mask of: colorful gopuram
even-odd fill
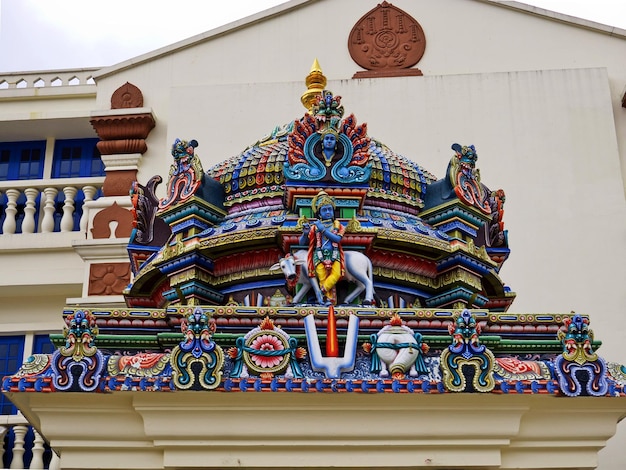
[[[326,80],[316,61],[306,81],[308,87],[302,98],[306,113],[275,130],[236,156],[205,171],[196,152],[200,141],[176,139],[171,150],[173,159],[163,199],[155,194],[162,177],[134,184],[131,193],[135,222],[128,249],[134,278],[125,291],[126,309],[67,308],[63,313],[68,328],[51,338],[58,348],[53,355],[33,355],[16,375],[4,378],[3,391],[48,393],[135,390],[155,392],[185,390],[388,393],[424,393],[479,392],[581,396],[625,396],[626,370],[623,365],[607,363],[595,352],[601,343],[595,341],[585,314],[506,314],[515,296],[498,275],[510,252],[503,218],[504,190],[492,190],[480,180],[475,146],[451,143],[451,160],[442,179],[368,135],[367,126],[351,114],[345,115],[341,97],[324,88]]]
[[[176,139],[171,148],[172,162],[162,198],[157,195],[162,176],[133,184],[130,193],[134,227],[127,247],[133,276],[124,293],[126,307],[78,305],[64,308],[65,331],[49,336],[57,349],[51,354],[32,354],[16,374],[3,378],[2,390],[47,438],[65,468],[294,468],[293,459],[306,460],[311,468],[384,467],[464,468],[469,459],[481,468],[549,468],[575,468],[575,447],[585,442],[585,461],[593,461],[599,440],[624,414],[626,367],[601,358],[587,315],[572,312],[559,314],[506,313],[516,296],[498,275],[510,252],[503,216],[504,190],[492,190],[481,181],[475,146],[449,142],[450,161],[441,179],[367,134],[367,126],[351,114],[345,116],[342,98],[325,89],[325,78],[315,61],[303,97],[304,115],[274,130],[236,156],[205,170],[197,153],[204,139]],[[602,416],[602,427],[591,427],[587,441],[572,431],[582,416]],[[68,426],[94,414],[96,426]]]

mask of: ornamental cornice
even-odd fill
[[[201,249],[221,247],[225,245],[232,245],[237,243],[257,240],[261,240],[275,237],[278,232],[278,227],[263,227],[249,230],[243,230],[235,232],[218,235],[206,240],[204,240],[200,243]]]
[[[441,240],[421,234],[387,228],[377,228],[375,230],[377,234],[377,239],[384,239],[409,244],[413,244],[431,247],[449,253],[453,251],[448,241]]]
[[[268,268],[254,268],[256,269],[243,270],[231,273],[218,276],[212,279],[216,287],[231,283],[235,281],[240,281],[248,279],[258,279],[263,276],[267,276],[268,277],[273,274],[269,270]]]
[[[406,205],[414,205],[419,208],[422,208],[424,205],[423,200],[414,196],[407,194],[400,194],[396,192],[387,190],[382,188],[369,188],[367,194],[367,198],[383,199],[389,201],[391,201]]]
[[[457,245],[452,248],[452,252],[458,251],[462,251],[467,254],[479,260],[492,267],[496,267],[498,264],[490,258],[484,246],[477,247],[471,239],[466,245]]]
[[[433,225],[442,223],[454,217],[472,225],[472,226],[479,227],[489,220],[489,216],[483,213],[475,207],[467,205],[457,199],[453,200],[425,210],[420,213],[422,219]]]
[[[204,217],[208,220],[213,220],[217,221],[220,218],[226,216],[227,212],[223,209],[195,195],[181,204],[174,204],[160,211],[159,216],[169,223],[171,221],[176,221],[176,223],[180,223],[187,219],[191,219],[199,216]]]
[[[227,196],[224,202],[224,207],[230,207],[236,204],[239,204],[249,202],[260,199],[282,198],[283,194],[284,194],[283,190],[277,191],[264,191],[255,189],[254,190],[250,190]]]
[[[170,283],[172,286],[176,286],[187,281],[193,280],[197,280],[203,282],[208,282],[212,280],[212,276],[206,271],[195,266],[193,266],[183,271],[171,276],[170,279]]]
[[[127,109],[116,110],[115,114],[92,116],[90,122],[102,140],[107,141],[112,140],[143,139],[147,138],[148,134],[155,126],[155,120],[152,111],[134,114],[135,113],[129,113]]]
[[[83,260],[121,259],[127,260],[127,248],[128,240],[124,238],[125,239],[100,239],[96,242],[92,240],[72,240],[72,246],[76,252],[80,255]]]
[[[372,308],[353,306],[336,306],[335,315],[339,317],[346,317],[352,314],[363,314],[365,319],[375,314],[376,318],[387,319],[398,313],[406,320],[452,320],[459,309],[432,308]],[[63,311],[63,316],[66,317],[80,310],[96,314],[98,318],[139,319],[164,319],[170,316],[184,316],[193,311],[193,307],[179,305],[166,308],[148,308],[104,307],[100,306],[92,308],[67,306]],[[329,308],[320,306],[303,306],[283,307],[261,306],[217,306],[205,305],[203,311],[213,316],[244,317],[254,316],[260,318],[264,316],[294,316],[303,317],[311,313],[324,314]],[[533,325],[553,325],[558,329],[562,324],[565,318],[569,318],[572,314],[554,313],[529,313],[491,312],[485,309],[471,309],[472,314],[480,321],[490,325],[518,325],[522,328]],[[268,275],[270,270],[258,268],[261,274]],[[581,314],[582,319],[589,319],[588,315]]]
[[[127,170],[131,169],[136,170],[140,161],[141,161],[142,157],[141,153],[132,153],[128,154],[115,154],[101,155],[101,158],[105,165],[107,171],[116,170]]]
[[[435,290],[455,284],[462,283],[478,290],[482,289],[481,279],[480,277],[464,269],[456,269],[448,271],[439,275],[435,278],[431,278],[426,276],[408,271],[374,266],[373,271],[374,275],[380,278],[392,279],[429,288]]]

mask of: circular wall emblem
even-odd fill
[[[243,358],[245,363],[250,370],[259,373],[267,372],[276,373],[282,373],[288,367],[290,356],[288,339],[275,330],[262,330],[247,338],[246,343],[246,348],[243,353]]]
[[[425,51],[426,41],[424,33],[419,23],[407,13],[389,3],[384,1],[366,14],[356,23],[349,35],[348,44],[349,53],[354,61],[369,72],[356,72],[355,78],[362,77],[416,75],[423,75],[419,69],[411,69],[422,57]]]

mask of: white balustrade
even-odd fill
[[[83,69],[69,69],[4,73],[0,75],[0,94],[2,90],[21,89],[45,88],[49,87],[70,87],[78,85],[91,85],[95,87],[95,83],[93,76],[98,69],[96,68],[85,68]]]
[[[2,225],[2,235],[21,233],[23,234],[79,231],[86,232],[88,220],[87,215],[83,210],[84,203],[93,200],[104,181],[104,177],[94,177],[92,178],[79,178],[15,181],[6,181],[0,182],[0,213],[4,212],[5,216]],[[74,222],[79,219],[78,227]],[[81,205],[76,202],[82,200]]]
[[[46,468],[44,457],[46,450],[45,439],[38,431],[33,428],[33,436],[32,443],[26,439],[27,433],[31,427],[24,417],[20,414],[16,415],[0,415],[0,450],[0,467],[4,468],[1,462],[5,457],[5,453],[10,453],[11,457],[8,469],[23,469],[42,470]],[[48,466],[49,470],[60,470],[60,459],[56,453],[52,451],[51,459]],[[5,448],[5,439],[9,434],[13,435],[13,444],[12,448]],[[31,450],[32,458],[29,466],[24,460],[24,456],[27,450]]]

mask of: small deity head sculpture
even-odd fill
[[[330,220],[334,219],[335,204],[333,198],[324,191],[322,190],[313,198],[312,203],[312,207],[318,217],[322,220]]]
[[[337,144],[338,136],[337,132],[333,129],[326,129],[321,133],[322,141],[322,145],[325,150],[330,150],[335,151],[337,148]]]
[[[337,131],[332,128],[326,128],[320,132],[320,137],[322,148],[322,155],[324,159],[326,166],[330,166],[330,165],[338,147],[338,135]]]
[[[330,220],[334,218],[334,209],[332,205],[328,204],[321,206],[318,212],[319,214],[319,218],[323,220]]]

